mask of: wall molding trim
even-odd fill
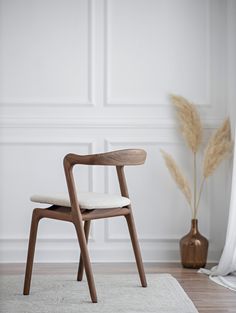
[[[98,118],[94,116],[88,117],[87,116],[75,118],[76,117],[64,118],[61,117],[57,118],[44,118],[38,117],[28,118],[6,117],[0,116],[0,128],[29,128],[33,129],[38,128],[59,128],[57,129],[70,128],[74,129],[89,128],[93,129],[96,128],[107,128],[112,129],[121,128],[140,129],[138,128],[151,129],[168,129],[177,127],[177,123],[174,119],[166,118],[167,119],[162,118],[144,117],[146,118],[136,117],[124,117],[122,118],[113,116],[109,117],[105,116]],[[203,118],[203,122],[204,128],[209,129],[215,129],[222,123],[223,119],[213,118]]]
[[[42,97],[36,98],[25,97],[21,98],[9,98],[11,97],[4,98],[0,98],[0,106],[5,107],[11,107],[15,108],[22,107],[52,107],[56,108],[61,107],[95,107],[93,96],[93,60],[92,53],[94,37],[92,24],[93,25],[92,17],[93,5],[93,0],[87,0],[88,4],[87,17],[88,43],[88,61],[87,67],[88,79],[87,84],[88,92],[87,99],[75,98],[69,98],[71,97],[63,98],[58,98],[54,97],[46,98]]]
[[[138,236],[140,242],[153,243],[171,243],[178,244],[179,240],[179,238],[170,236],[171,237],[162,237],[164,238],[158,237],[154,237],[150,236],[146,237]],[[130,238],[129,236],[125,237],[118,237],[110,234],[109,229],[109,221],[107,218],[105,221],[104,236],[105,243],[106,242],[123,242],[130,243]]]
[[[79,262],[80,251],[78,242],[76,238],[66,238],[48,239],[44,238],[38,240],[36,248],[35,259],[35,263],[64,263]],[[92,262],[102,263],[111,262],[135,262],[133,251],[130,243],[120,246],[115,243],[112,243],[108,246],[103,244],[93,243],[90,239],[89,244],[89,249]],[[141,242],[141,249],[144,262],[179,262],[179,247],[177,243],[170,243],[168,246],[167,243],[161,243],[158,247],[155,242],[150,245],[150,243]],[[13,238],[9,239],[0,239],[0,247],[1,251],[0,258],[0,263],[25,263],[27,254],[28,239],[16,239]],[[222,252],[213,245],[210,247],[208,261],[216,263]]]
[[[132,107],[159,108],[164,109],[171,106],[168,102],[164,103],[160,101],[152,99],[147,99],[140,101],[137,99],[115,99],[109,98],[108,77],[109,76],[108,71],[109,68],[108,63],[109,54],[108,51],[108,32],[109,28],[108,23],[109,18],[108,13],[109,0],[104,0],[104,106],[111,107]],[[210,11],[211,13],[210,6],[210,0],[206,0],[206,26],[207,24],[206,31],[206,64],[207,62],[206,72],[207,96],[204,102],[198,104],[199,108],[210,110],[214,107],[211,102],[211,97],[210,92],[211,88],[210,84],[211,80],[210,65],[210,56],[211,52],[210,41],[210,33],[211,35],[210,24],[211,18]]]
[[[163,138],[163,140],[158,140],[152,137],[147,137],[147,140],[133,137],[128,137],[124,140],[120,140],[116,138],[111,138],[110,136],[109,140],[107,137],[104,141],[105,151],[110,151],[112,146],[118,145],[118,149],[120,145],[125,145],[129,144],[131,148],[133,145],[137,145],[141,147],[145,145],[163,146],[168,145],[168,146],[172,145],[185,146],[185,142],[179,141],[175,138],[169,139],[168,141]],[[141,235],[139,238],[140,242],[157,243],[164,242],[168,244],[173,243],[178,243],[180,236],[172,236],[166,235],[163,237],[158,236]],[[105,242],[129,242],[129,237],[113,235],[110,232],[109,225],[110,227],[110,220],[106,219],[104,223],[104,238]],[[105,188],[105,192],[109,193],[109,178],[110,168],[106,168],[105,171],[104,182]],[[206,196],[206,204],[208,208],[211,208],[212,206],[209,196]],[[206,185],[205,190],[206,195],[210,194],[210,190],[209,185]],[[211,243],[211,237],[210,239],[211,231],[209,224],[209,230],[208,239]],[[211,209],[208,213],[209,215],[209,220],[211,217]],[[224,178],[226,181],[226,174]]]

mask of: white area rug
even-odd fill
[[[150,313],[194,313],[198,312],[189,298],[175,278],[168,274],[151,274],[147,276],[148,288],[142,288],[139,284],[138,275],[131,274],[113,275],[103,275],[97,274],[95,278],[98,296],[98,303],[94,304],[90,302],[90,298],[86,281],[78,282],[75,280],[75,276],[61,275],[56,276],[52,275],[33,275],[31,290],[30,296],[22,296],[23,280],[23,276],[1,276],[0,281],[0,313],[7,313],[91,313]]]

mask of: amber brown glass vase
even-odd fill
[[[208,240],[203,236],[199,233],[198,226],[198,220],[196,219],[192,219],[190,232],[186,235],[180,240],[180,249],[182,266],[185,268],[190,268],[197,269],[203,267],[205,267],[207,261],[208,245]]]

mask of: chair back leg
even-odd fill
[[[87,245],[83,224],[80,220],[75,220],[74,223],[76,230],[79,243],[84,267],[88,283],[91,299],[93,303],[96,303],[97,301],[97,297],[95,285],[93,275],[91,264],[87,247]]]
[[[77,277],[77,281],[82,281],[83,277],[84,267],[82,255],[80,252],[80,258],[78,272]],[[84,222],[84,230],[86,241],[87,244],[88,242],[89,233],[91,221],[89,220]]]
[[[133,248],[135,256],[137,266],[141,282],[142,287],[147,287],[147,283],[144,269],[142,259],[141,253],[137,236],[134,220],[133,215],[131,210],[130,214],[126,215],[125,217],[127,222],[130,235]]]
[[[23,294],[25,295],[29,295],[30,289],[31,280],[33,264],[35,249],[37,234],[38,225],[40,218],[37,213],[37,209],[34,209],[32,216],[31,226],[30,233],[28,248],[28,252],[27,259],[25,274],[24,287]]]

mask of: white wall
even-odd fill
[[[235,131],[236,123],[236,92],[235,88],[236,80],[236,70],[235,72],[236,64],[236,35],[235,37],[236,29],[236,2],[233,0],[229,0],[228,3],[228,24],[227,22],[228,30],[228,109],[231,120],[232,126],[233,131]]]
[[[25,262],[31,215],[34,205],[28,201],[32,193],[43,191],[66,191],[62,162],[63,156],[69,152],[81,154],[131,147],[139,147],[147,150],[148,156],[145,167],[127,168],[127,175],[144,261],[179,261],[178,240],[189,230],[190,214],[182,196],[173,183],[162,161],[159,151],[161,147],[172,153],[190,176],[192,163],[190,155],[177,131],[173,113],[168,98],[169,92],[183,95],[199,104],[198,108],[204,121],[206,136],[222,121],[227,111],[227,2],[221,0],[42,0],[1,0],[0,19],[0,152],[0,219],[0,242],[1,248],[0,261],[5,262]],[[224,241],[227,210],[225,195],[226,181],[225,164],[209,182],[202,202],[200,214],[200,229],[210,240],[209,261],[218,260]],[[107,221],[97,221],[93,223],[90,246],[93,261],[132,261],[133,257],[124,220],[119,218]],[[40,224],[36,260],[42,262],[78,261],[79,251],[73,226],[65,223],[43,220]],[[75,171],[82,188],[101,192],[118,190],[114,172],[110,169],[106,171],[102,167],[90,169],[84,167]]]

